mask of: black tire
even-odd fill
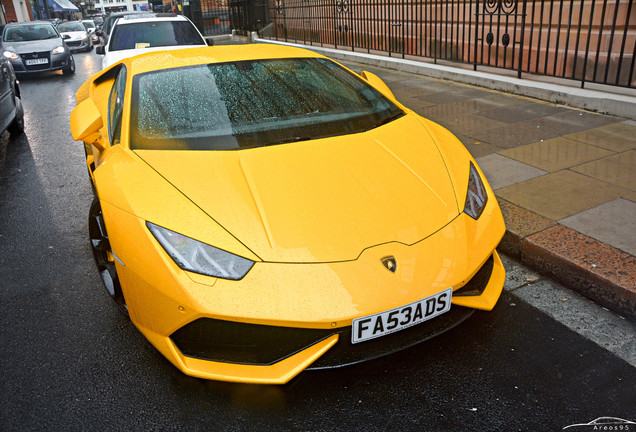
[[[87,164],[87,174],[90,182],[91,188],[92,191],[94,196],[98,196],[97,195],[93,181],[92,171],[94,171],[95,167],[94,161],[92,164],[91,162],[90,168]],[[89,153],[89,152],[85,143],[83,146],[85,154],[85,158],[88,159]]]
[[[16,113],[13,122],[9,125],[7,129],[9,133],[13,136],[22,134],[24,131],[24,112],[22,104],[20,98],[16,97],[15,99],[16,107]]]
[[[69,65],[65,68],[63,70],[63,74],[66,75],[71,75],[75,73],[75,64],[73,56],[71,54],[69,61]]]
[[[88,224],[89,230],[90,245],[96,265],[103,283],[106,289],[109,294],[126,315],[128,315],[128,311],[116,268],[114,255],[112,252],[104,221],[101,207],[98,198],[94,197],[89,212]]]

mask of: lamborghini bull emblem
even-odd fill
[[[382,257],[381,261],[385,268],[390,271],[394,273],[396,272],[397,268],[397,264],[394,256],[388,256],[383,258]]]

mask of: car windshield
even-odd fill
[[[12,42],[31,41],[56,38],[59,37],[57,33],[51,24],[34,24],[30,25],[23,25],[8,27],[5,29],[3,41],[7,42]]]
[[[186,45],[204,45],[205,43],[199,34],[191,23],[187,21],[153,21],[128,24],[120,24],[114,27],[112,35],[110,40],[109,51],[113,51],[151,47]]]
[[[133,79],[130,147],[134,149],[197,150],[231,150],[272,145],[362,132],[372,129],[404,115],[401,109],[361,79],[330,60],[309,58],[245,61],[204,65],[156,71],[138,75]]]
[[[77,21],[71,21],[69,22],[63,22],[58,25],[58,31],[61,32],[69,32],[82,31],[86,31],[86,30],[81,22]]]
[[[90,29],[95,28],[95,26],[94,22],[90,20],[85,20],[87,21],[82,21],[82,25],[83,24],[85,28]]]

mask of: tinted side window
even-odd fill
[[[121,133],[121,127],[124,97],[126,81],[126,67],[122,66],[118,73],[110,93],[109,101],[108,130],[110,143],[113,145],[120,143]]]

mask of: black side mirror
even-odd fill
[[[102,45],[98,45],[97,47],[96,45],[95,52],[99,55],[105,55],[105,47]]]
[[[64,35],[61,37],[65,40],[69,39],[72,37],[68,35]]]

